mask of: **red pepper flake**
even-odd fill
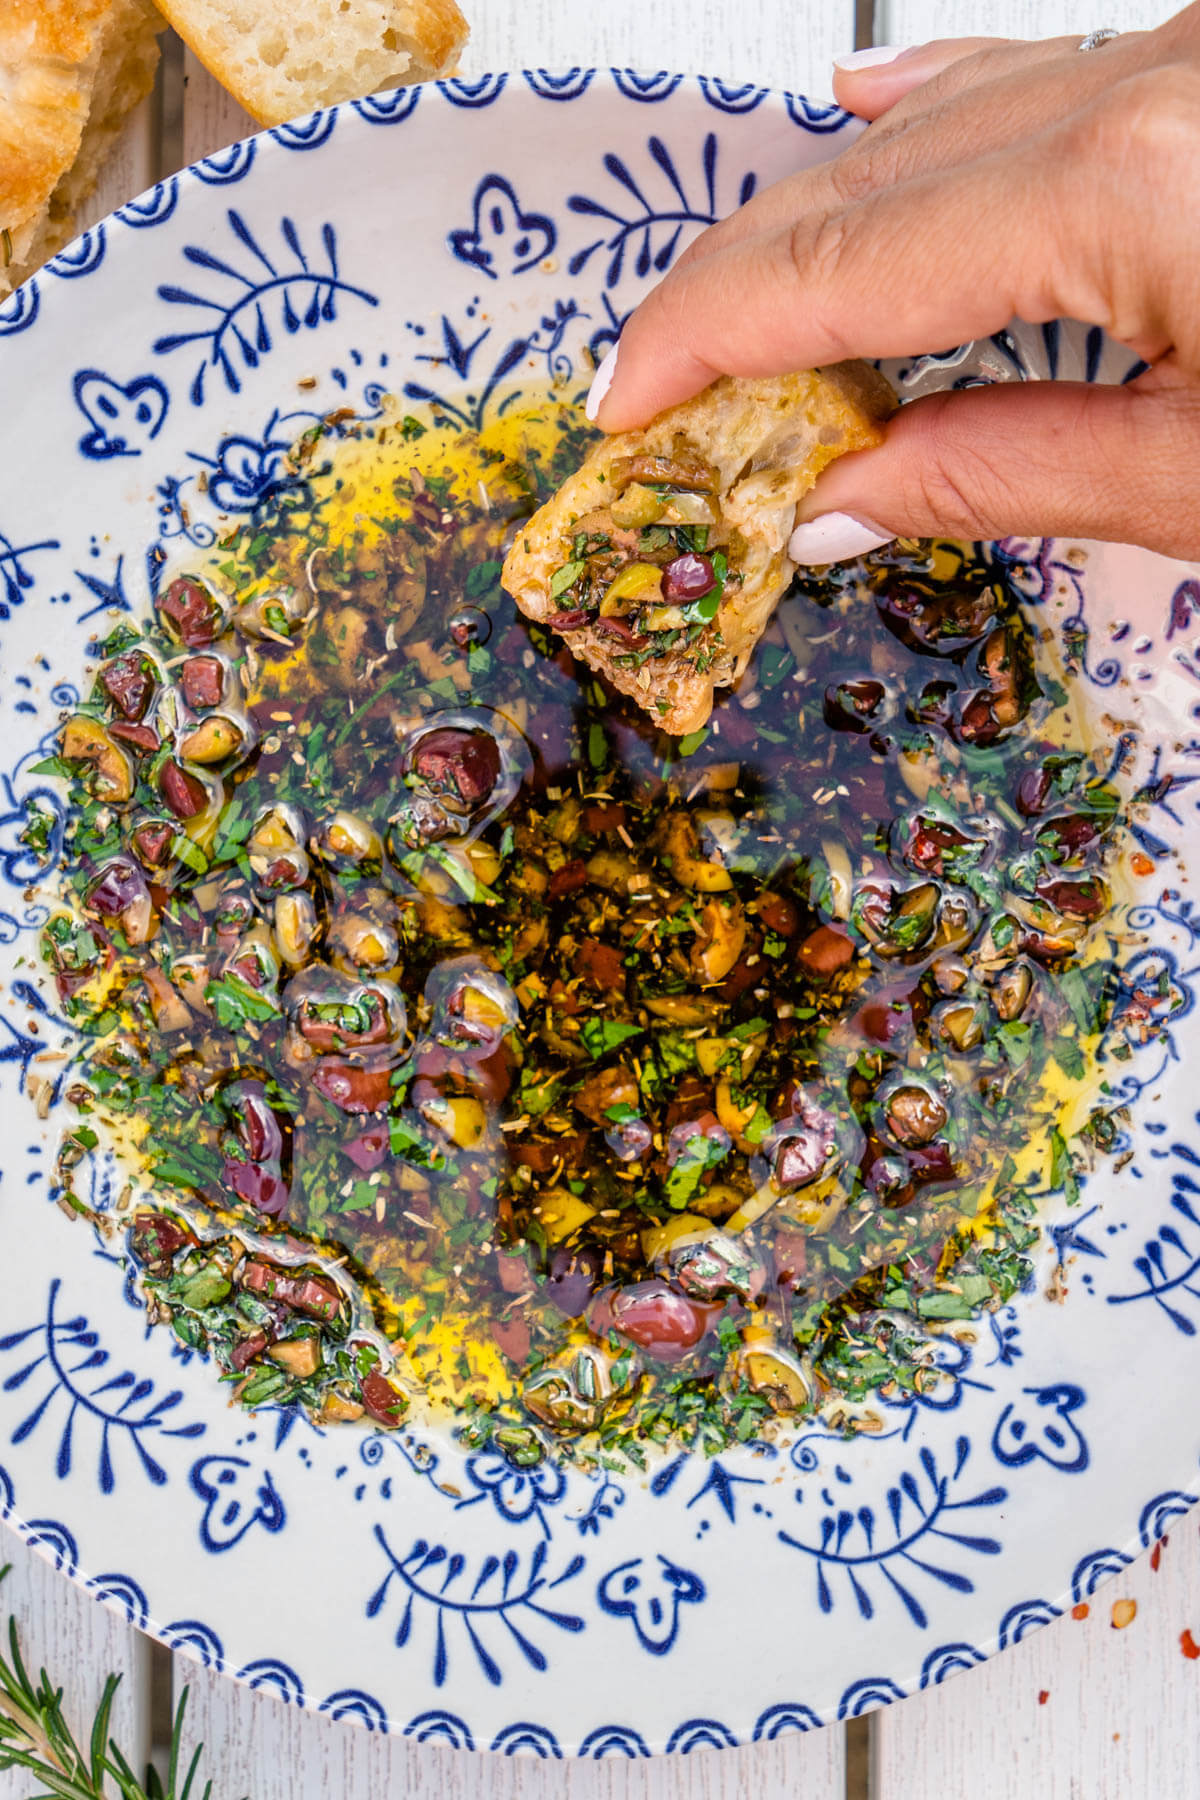
[[[1136,852],[1131,858],[1131,866],[1135,874],[1141,877],[1147,876],[1153,873],[1155,865],[1151,858],[1140,852]]]
[[[1090,1609],[1088,1603],[1079,1603],[1072,1608],[1071,1617],[1076,1620],[1082,1620],[1088,1617]]]
[[[1182,1653],[1188,1660],[1195,1660],[1200,1658],[1200,1647],[1194,1639],[1190,1629],[1185,1629],[1180,1636],[1180,1645]]]
[[[1039,1690],[1038,1697],[1038,1705],[1045,1705],[1049,1698],[1049,1690]]]
[[[1152,1571],[1157,1572],[1160,1566],[1162,1549],[1166,1539],[1157,1540],[1150,1554],[1149,1562]]]

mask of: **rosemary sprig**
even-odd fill
[[[15,1618],[8,1617],[9,1659],[0,1654],[0,1772],[23,1768],[40,1784],[25,1800],[107,1800],[106,1780],[113,1782],[122,1800],[192,1800],[202,1746],[197,1746],[186,1767],[182,1769],[182,1742],[187,1690],[183,1691],[174,1717],[165,1788],[155,1769],[148,1769],[144,1783],[138,1780],[124,1754],[109,1734],[109,1723],[121,1676],[108,1675],[85,1750],[81,1748],[63,1717],[61,1689],[53,1686],[44,1668],[33,1681],[22,1658]],[[211,1800],[212,1780],[196,1793],[195,1800]],[[0,1568],[0,1583],[7,1576],[11,1564]]]

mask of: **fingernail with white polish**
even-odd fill
[[[910,47],[881,45],[843,54],[833,58],[834,67],[843,72],[856,72],[884,65],[897,59]]]
[[[822,565],[850,560],[891,542],[894,534],[883,533],[847,514],[832,512],[795,528],[789,541],[788,553],[793,562],[804,565]]]
[[[586,417],[591,421],[595,422],[600,407],[612,384],[615,372],[619,343],[614,343],[602,360],[595,372],[585,404]]]

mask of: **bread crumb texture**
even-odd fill
[[[207,68],[261,124],[274,125],[324,106],[386,88],[445,76],[453,71],[468,34],[468,25],[453,0],[285,0],[160,0],[161,10]]]
[[[147,0],[0,0],[0,245],[0,300],[73,237],[76,209],[94,187],[101,166],[130,110],[151,91],[158,57],[156,37],[164,22]]]

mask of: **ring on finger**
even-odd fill
[[[1119,33],[1116,28],[1107,26],[1095,29],[1087,34],[1077,46],[1079,52],[1088,52],[1098,49],[1118,37]]]

